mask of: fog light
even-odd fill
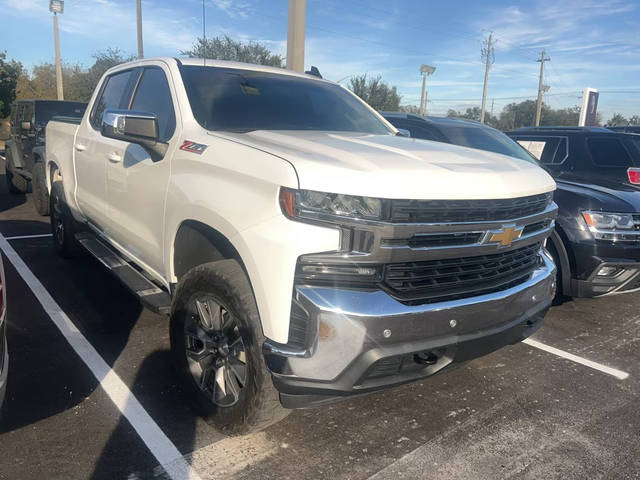
[[[608,266],[604,266],[599,269],[597,273],[597,276],[612,276],[616,275],[622,271],[623,269],[618,267]]]

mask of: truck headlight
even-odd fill
[[[628,231],[633,230],[635,226],[632,214],[625,214],[585,211],[582,214],[587,225],[592,232],[607,231],[619,230]]]
[[[327,216],[332,217],[345,217],[354,219],[373,220],[380,220],[382,216],[382,200],[377,198],[304,190],[296,190],[282,187],[280,191],[280,204],[283,211],[289,218],[307,218],[320,220]]]

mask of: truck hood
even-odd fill
[[[301,189],[386,198],[421,199],[488,199],[513,198],[538,194],[555,190],[555,183],[548,173],[532,163],[494,153],[436,142],[389,135],[375,135],[339,132],[277,131],[254,131],[249,133],[210,133],[275,155],[291,163],[297,172]]]

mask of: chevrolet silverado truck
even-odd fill
[[[555,291],[555,266],[543,247],[552,230],[557,208],[552,199],[555,184],[550,175],[533,163],[487,152],[402,137],[394,127],[345,87],[316,77],[275,68],[211,60],[162,58],[136,61],[107,70],[80,121],[51,121],[47,128],[46,158],[54,245],[63,257],[73,256],[81,247],[96,257],[128,286],[150,310],[169,315],[171,347],[180,378],[201,414],[216,427],[234,434],[256,430],[283,418],[288,409],[315,406],[427,377],[530,336],[541,324]]]

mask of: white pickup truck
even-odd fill
[[[60,255],[71,256],[81,245],[105,264],[152,310],[170,315],[171,344],[179,374],[201,413],[220,429],[236,433],[259,429],[283,417],[288,408],[309,407],[419,379],[528,337],[541,325],[555,290],[555,267],[543,247],[553,227],[557,208],[552,199],[555,182],[533,163],[487,152],[405,137],[346,88],[317,77],[274,68],[210,60],[160,58],[131,62],[110,69],[101,80],[81,122],[51,121],[47,127],[46,159],[54,241]]]

